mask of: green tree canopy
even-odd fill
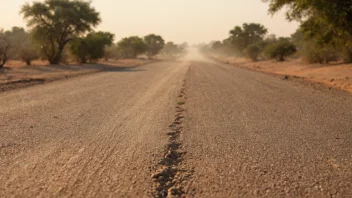
[[[147,46],[147,54],[149,58],[151,58],[158,54],[163,48],[165,44],[165,42],[163,38],[161,36],[153,34],[150,34],[146,36],[145,35],[144,40]]]
[[[44,53],[51,64],[55,64],[59,63],[64,47],[71,41],[77,37],[87,32],[92,30],[92,28],[99,24],[101,20],[99,14],[95,9],[91,7],[91,1],[71,0],[45,0],[44,2],[36,1],[31,4],[27,3],[23,6],[21,12],[27,21],[27,25],[33,30],[34,36],[39,43],[40,41]]]

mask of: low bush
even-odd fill
[[[248,46],[246,50],[245,50],[247,55],[252,61],[256,61],[258,60],[258,56],[259,56],[262,50],[260,46],[255,44]]]
[[[271,59],[275,59],[278,61],[285,61],[285,58],[296,53],[297,50],[294,44],[292,43],[287,39],[280,39],[280,40],[267,46],[265,50],[265,53],[267,57]]]

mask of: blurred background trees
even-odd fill
[[[147,54],[148,58],[152,58],[156,55],[163,49],[165,45],[165,41],[164,40],[160,35],[150,34],[146,36],[145,35],[144,40],[145,41],[147,48]]]
[[[118,53],[121,58],[137,58],[137,56],[143,54],[147,51],[148,47],[146,43],[145,43],[143,39],[137,36],[130,36],[132,37],[128,37],[124,38],[117,43],[117,47]]]

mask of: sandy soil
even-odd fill
[[[81,65],[76,64],[64,65],[56,65],[54,66],[50,65],[45,61],[34,61],[32,66],[25,66],[23,62],[19,61],[9,61],[5,66],[5,68],[0,70],[0,91],[5,91],[18,88],[25,87],[36,84],[40,84],[45,82],[49,82],[81,75],[93,73],[102,71],[107,70],[121,70],[135,66],[152,62],[155,60],[139,59],[124,59],[126,60],[107,61],[109,62],[103,61],[98,63],[94,65],[89,64]]]
[[[352,93],[352,64],[330,64],[326,65],[316,64],[308,64],[300,59],[296,59],[288,60],[284,62],[279,62],[271,60],[267,61],[263,61],[253,62],[244,58],[212,57],[219,61],[250,69],[267,73],[277,74],[286,76],[290,77],[299,77],[307,81],[319,83],[323,83],[329,87],[345,90]]]

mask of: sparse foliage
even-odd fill
[[[31,35],[22,28],[17,27],[13,27],[11,31],[7,31],[8,37],[9,37],[10,47],[10,58],[24,61],[27,65],[31,65],[32,60],[39,58],[38,47],[35,43],[32,42]]]
[[[105,61],[109,61],[109,59],[115,59],[119,58],[118,49],[116,44],[113,44],[109,46],[105,46],[104,53],[104,57]]]

